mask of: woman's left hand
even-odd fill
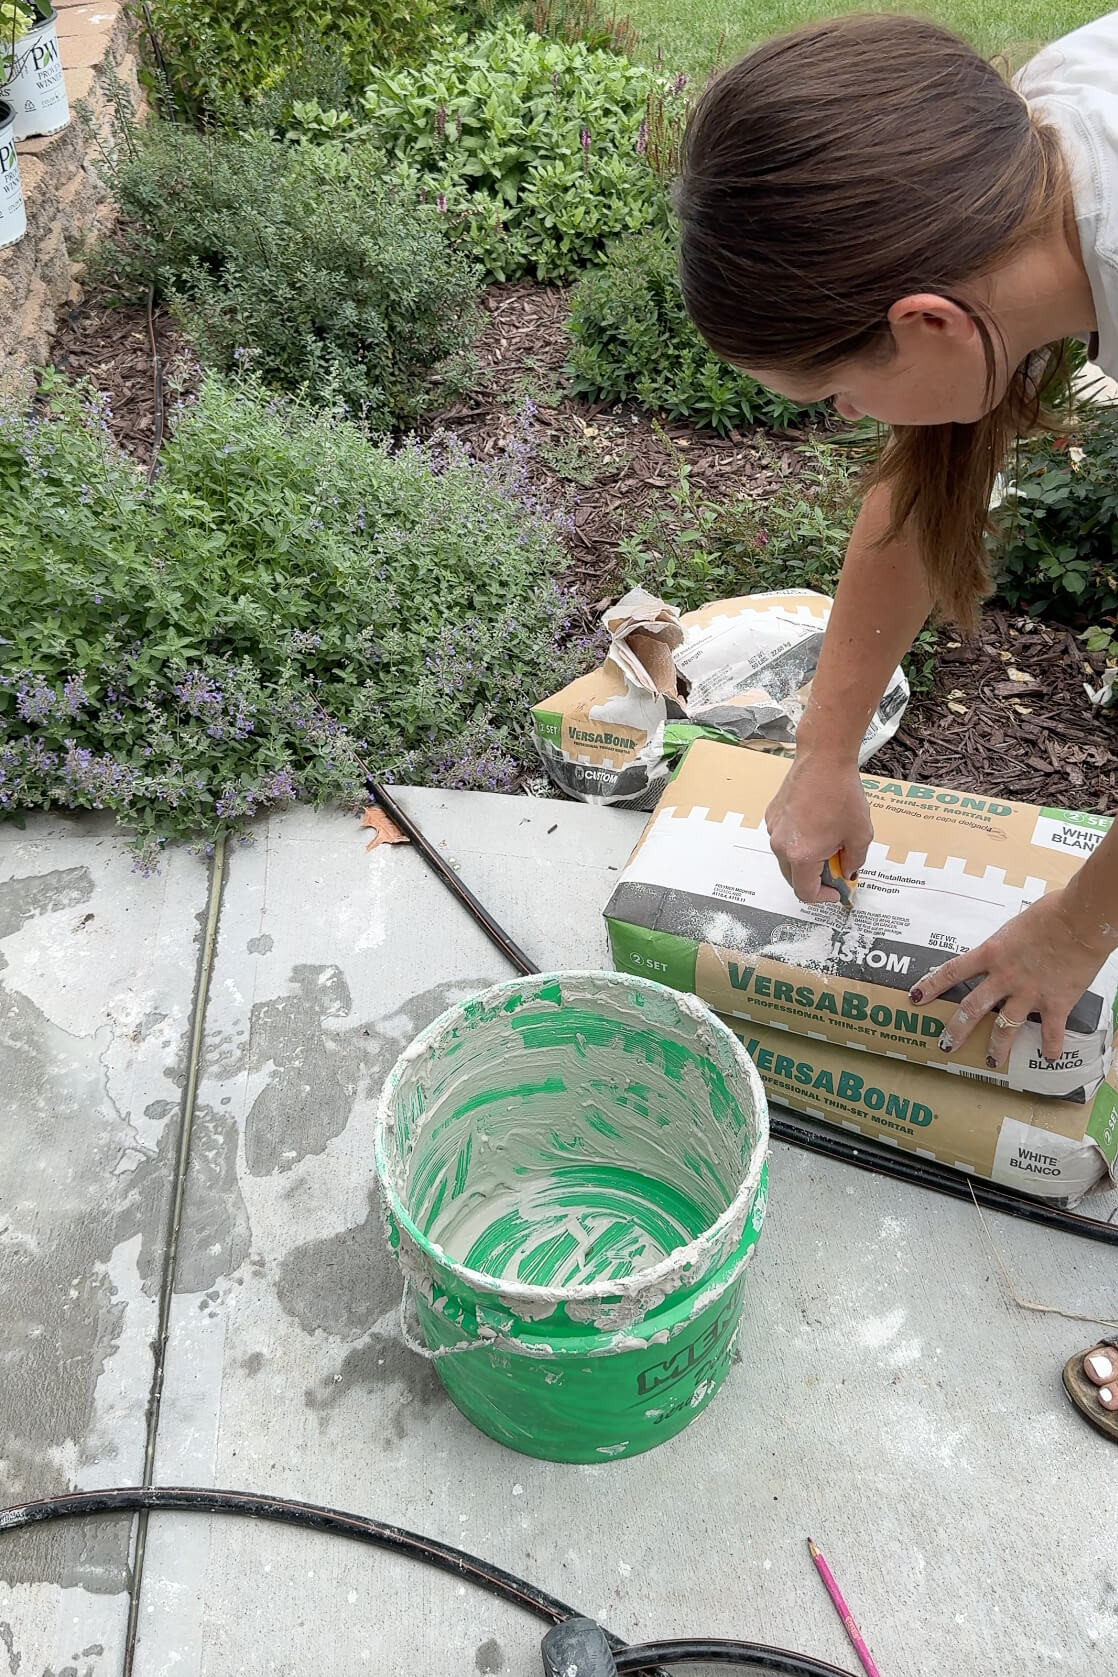
[[[1065,888],[1042,897],[971,952],[957,956],[919,981],[909,994],[918,1005],[933,1001],[961,982],[985,976],[949,1019],[940,1046],[948,1054],[961,1046],[991,1015],[996,1016],[990,1031],[987,1064],[992,1070],[1005,1065],[1016,1032],[1034,1012],[1041,1017],[1043,1054],[1056,1060],[1062,1052],[1068,1014],[1093,981],[1118,941],[1100,936],[1112,927],[1085,929]]]

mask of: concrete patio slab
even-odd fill
[[[808,1534],[824,1547],[888,1677],[988,1670],[1086,1673],[1114,1665],[1118,1642],[1114,1449],[1076,1418],[1058,1384],[1063,1359],[1092,1336],[1089,1325],[1016,1306],[975,1209],[784,1148],[774,1149],[771,1217],[754,1269],[739,1362],[709,1413],[672,1444],[643,1458],[591,1468],[563,1468],[512,1455],[480,1436],[452,1409],[430,1367],[400,1343],[399,1286],[374,1212],[371,1137],[376,1091],[396,1052],[444,1005],[506,972],[501,959],[409,848],[366,850],[353,820],[296,812],[269,822],[256,847],[230,858],[211,993],[156,1464],[157,1481],[248,1488],[365,1511],[471,1549],[576,1603],[626,1635],[703,1633],[746,1636],[806,1650],[852,1669],[853,1658],[806,1555]],[[152,1521],[141,1599],[138,1675],[374,1670],[409,1677],[537,1671],[538,1630],[451,1581],[336,1541],[230,1520],[162,1516]],[[543,966],[601,965],[606,959],[599,912],[642,819],[558,804],[460,794],[410,793],[406,802],[511,934]],[[994,1216],[989,1228],[1022,1296],[1068,1312],[1114,1317],[1118,1252]]]
[[[0,1356],[0,1483],[4,1501],[138,1481],[143,1475],[148,1409],[178,1137],[187,1038],[194,998],[198,920],[208,900],[208,870],[185,853],[173,854],[155,879],[138,877],[124,842],[102,823],[40,819],[0,829],[0,1301],[4,1328]],[[92,1677],[120,1670],[130,1581],[129,1520],[52,1529],[0,1543],[0,1639],[10,1672],[70,1671]]]

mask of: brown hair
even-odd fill
[[[675,201],[681,224],[681,280],[689,312],[709,344],[727,360],[751,368],[826,373],[847,359],[891,353],[890,307],[904,296],[928,291],[951,299],[973,319],[983,341],[989,390],[997,380],[996,325],[957,287],[1010,261],[1025,245],[1051,229],[1071,201],[1068,176],[1054,131],[1033,121],[1024,101],[985,59],[948,31],[917,19],[871,14],[821,22],[767,43],[729,69],[706,91],[690,120]],[[1015,371],[1002,402],[975,424],[896,428],[873,473],[891,491],[891,536],[913,529],[938,610],[968,628],[990,583],[985,541],[992,487],[1014,439],[1043,421],[1043,397],[1064,361],[1060,344]]]

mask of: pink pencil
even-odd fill
[[[860,1631],[823,1556],[813,1541],[809,1538],[808,1543],[811,1556],[838,1613],[848,1636],[868,1677],[880,1677],[880,1673]]]

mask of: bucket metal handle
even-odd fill
[[[413,1283],[410,1277],[405,1275],[399,1310],[399,1324],[401,1336],[408,1349],[426,1360],[433,1361],[443,1357],[479,1350],[490,1350],[500,1343],[500,1337],[493,1329],[483,1329],[479,1324],[479,1337],[475,1340],[465,1340],[453,1345],[432,1349],[412,1334],[408,1321],[408,1308]]]

